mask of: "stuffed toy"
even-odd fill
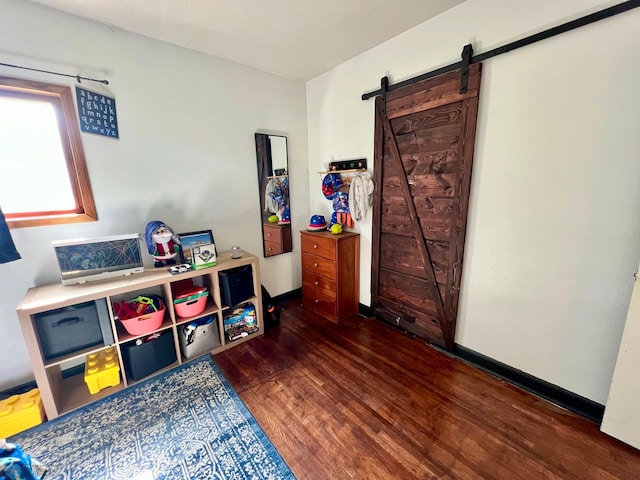
[[[333,208],[334,212],[332,215],[332,219],[331,224],[338,224],[343,225],[349,228],[353,228],[354,224],[353,219],[350,213],[349,204],[349,187],[342,186],[335,194],[333,200]]]
[[[330,223],[330,227],[336,224],[344,225],[349,228],[353,228],[354,223],[349,210],[349,185],[344,183],[339,173],[328,173],[323,179],[322,186],[322,192],[325,198],[332,201],[333,211]]]
[[[277,223],[282,224],[290,224],[291,222],[289,206],[289,186],[288,177],[284,177],[282,180],[273,178],[268,181],[265,191],[265,210],[277,215],[278,220]]]
[[[161,267],[167,265],[176,265],[175,257],[180,252],[180,241],[178,237],[172,229],[162,221],[155,220],[148,223],[145,230],[145,236],[148,253],[154,257],[154,267]]]

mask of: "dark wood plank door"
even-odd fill
[[[463,258],[480,82],[481,64],[474,64],[469,67],[467,92],[460,93],[460,69],[449,73],[388,92],[384,101],[381,96],[376,98],[375,141],[375,184],[372,257],[372,307],[377,318],[389,322],[442,347],[451,348],[454,340]]]

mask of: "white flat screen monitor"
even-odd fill
[[[52,242],[55,252],[62,282],[65,286],[137,273],[144,271],[140,246],[140,238],[138,234],[129,234],[88,239],[84,238],[71,240],[62,240]]]

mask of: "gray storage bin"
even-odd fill
[[[45,312],[34,315],[34,325],[44,359],[49,360],[94,346],[105,345],[113,345],[114,339],[105,298]]]

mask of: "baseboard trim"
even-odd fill
[[[461,360],[471,365],[549,401],[559,406],[584,417],[598,424],[602,422],[604,411],[604,406],[598,403],[557,386],[500,362],[457,344],[454,344],[453,350],[446,350],[434,345],[429,346],[443,353]]]
[[[373,309],[369,306],[364,305],[360,303],[359,304],[358,311],[361,316],[369,318],[374,316],[373,311]]]
[[[0,401],[8,398],[15,395],[18,395],[29,392],[31,390],[37,387],[35,380],[31,380],[19,385],[10,388],[2,391],[0,391]]]
[[[272,297],[273,303],[276,304],[284,301],[291,300],[302,297],[302,288],[298,288],[288,292]]]
[[[31,380],[19,385],[0,392],[0,401],[10,397],[14,395],[18,395],[26,393],[37,387],[35,380]],[[64,370],[61,372],[63,378],[67,378],[71,376],[79,374],[83,374],[85,369],[85,364],[83,363]]]

